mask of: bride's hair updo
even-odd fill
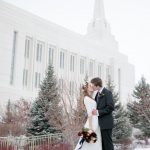
[[[85,111],[84,98],[86,96],[87,96],[91,98],[92,98],[88,91],[88,88],[89,84],[90,83],[86,82],[85,85],[82,85],[81,92],[81,105],[82,109],[84,109]]]
[[[82,86],[82,92],[83,96],[88,96],[89,95],[88,92],[88,82],[86,82],[86,84]]]
[[[90,87],[88,87],[89,85],[88,81],[87,83],[86,81],[85,85],[82,86],[82,93],[84,97],[87,96],[91,98],[93,97],[89,94],[88,88]]]

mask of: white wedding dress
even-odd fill
[[[95,109],[96,109],[97,103],[96,105],[96,101],[95,101],[89,97],[87,96],[84,97],[84,102],[87,112],[88,116],[91,116],[92,115],[92,127],[94,131],[97,135],[97,139],[96,143],[87,143],[85,140],[84,142],[81,149],[78,149],[81,147],[80,143],[81,139],[81,137],[80,137],[79,141],[76,146],[75,150],[102,150],[101,134],[100,129],[98,122],[98,116],[93,115],[92,114],[92,110]],[[89,128],[89,121],[88,118],[84,126],[85,128]]]

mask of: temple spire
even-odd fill
[[[99,19],[97,20],[101,19],[104,19],[105,17],[104,11],[104,7],[103,0],[95,0],[94,13],[93,19],[95,20]]]
[[[104,11],[104,7],[103,0],[95,0],[94,10],[93,15],[93,17],[91,21],[88,25],[87,32],[87,37],[91,38],[95,40],[95,39],[99,39],[98,40],[103,38],[110,34],[110,29],[109,25],[106,20],[105,17]]]

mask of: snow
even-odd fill
[[[135,148],[137,149],[133,149],[136,150],[150,150],[150,148]]]
[[[0,123],[4,122],[3,121],[3,117],[1,115],[0,117]]]

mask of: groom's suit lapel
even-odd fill
[[[98,96],[98,91],[95,97],[95,101],[97,102]]]

